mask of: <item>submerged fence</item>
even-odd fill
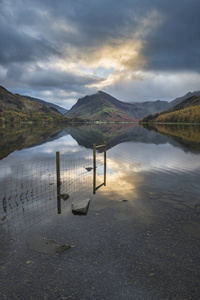
[[[60,214],[66,205],[78,196],[94,192],[93,191],[93,152],[87,149],[77,153],[64,155],[60,154],[59,176],[60,182],[58,186],[58,175],[56,165],[56,157],[52,157],[32,162],[25,163],[21,165],[13,165],[0,169],[0,240],[9,238],[16,235],[27,228],[45,218],[56,213]],[[96,166],[95,171],[97,175],[97,182],[104,178],[104,157],[102,153],[98,153],[96,160]]]
[[[95,194],[98,189],[103,185],[105,186],[106,184],[106,144],[105,142],[103,143],[105,144],[96,146],[96,144],[93,144],[93,194]],[[102,148],[104,149],[103,154],[103,171],[104,175],[103,182],[97,186],[97,165],[96,150]]]

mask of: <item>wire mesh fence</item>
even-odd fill
[[[39,221],[58,212],[56,177],[56,157],[39,160],[35,163],[30,162],[20,165],[16,165],[0,169],[0,234],[1,240],[10,239]],[[61,184],[60,188],[61,200],[62,209],[78,196],[90,193],[92,194],[93,188],[93,158],[92,151],[87,149],[77,153],[60,156],[60,176]],[[101,154],[99,154],[97,160],[97,171],[98,175],[103,177],[103,170]],[[64,197],[66,195],[69,197]]]

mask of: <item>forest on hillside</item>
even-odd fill
[[[200,123],[200,106],[193,106],[189,107],[181,109],[174,111],[169,111],[171,110],[160,112],[162,113],[157,113],[146,117],[141,120],[140,121],[140,122],[155,123]]]

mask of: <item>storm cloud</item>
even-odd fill
[[[89,0],[83,1],[61,0],[57,1],[49,0],[44,1],[18,0],[0,0],[0,8],[0,80],[1,84],[10,91],[33,96],[62,105],[69,108],[75,103],[78,98],[101,89],[126,102],[154,100],[171,100],[190,91],[200,90],[199,82],[200,76],[200,21],[199,17],[200,5],[199,0],[150,0],[126,0],[122,2],[111,0]]]

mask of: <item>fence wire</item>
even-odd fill
[[[56,173],[56,158],[47,158],[33,163],[29,162],[22,165],[17,165],[0,169],[0,240],[9,239],[15,236],[32,225],[47,217],[57,213],[57,196]],[[61,199],[62,210],[75,198],[86,193],[92,193],[93,175],[93,158],[92,151],[87,149],[81,152],[68,155],[60,155],[60,177],[61,181],[60,194],[66,194],[70,197],[66,200]],[[97,171],[99,175],[103,175],[103,169],[101,155],[100,153],[97,160]]]

